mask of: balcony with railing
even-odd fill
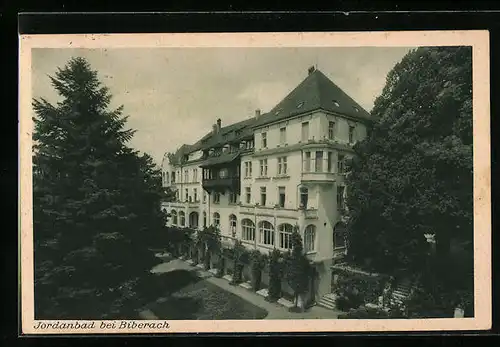
[[[318,219],[318,210],[316,209],[306,209],[304,210],[303,210],[305,215],[305,219]]]
[[[338,176],[336,173],[328,172],[303,172],[302,175],[302,181],[305,182],[334,182],[336,181]]]
[[[225,192],[227,189],[238,194],[240,193],[240,177],[219,177],[217,178],[209,178],[203,180],[203,188],[209,192]]]
[[[187,205],[187,203],[180,201],[174,201],[172,202],[162,202],[161,204],[162,208],[173,209],[184,209]]]
[[[189,200],[187,203],[188,210],[189,209],[199,209],[200,207],[200,201],[198,200]]]

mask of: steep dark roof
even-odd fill
[[[192,152],[206,148],[219,147],[231,142],[237,142],[242,140],[252,135],[253,131],[251,127],[256,120],[255,118],[250,118],[221,128],[219,132],[215,134],[211,132],[206,135],[200,140],[189,148],[189,152]]]
[[[320,109],[333,112],[338,113],[362,120],[366,120],[370,119],[369,113],[364,109],[319,70],[315,70],[310,74],[280,102],[272,109],[268,113],[264,114],[254,123],[253,127],[258,127],[278,120],[282,120],[294,115]]]
[[[321,109],[345,115],[360,120],[371,120],[369,113],[363,108],[319,70],[314,70],[308,76],[268,113],[262,115],[257,119],[253,117],[221,128],[219,132],[215,134],[211,131],[193,145],[183,145],[176,151],[175,156],[176,162],[180,162],[183,156],[196,151],[216,147],[221,147],[227,143],[236,142],[253,137],[253,128],[265,125],[276,121],[283,120],[295,115],[315,110]]]

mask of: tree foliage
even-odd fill
[[[449,262],[451,240],[467,241],[471,251],[473,222],[472,129],[472,52],[470,47],[431,47],[412,50],[389,73],[381,96],[376,99],[372,113],[375,122],[368,137],[355,146],[355,154],[347,180],[349,185],[347,204],[349,211],[349,256],[356,262],[369,257],[378,270],[388,272],[401,267],[420,271],[429,246],[423,234],[436,234],[438,262],[444,268]]]
[[[281,296],[281,284],[283,273],[284,268],[283,263],[283,257],[280,251],[274,248],[269,255],[269,278],[268,299],[272,301],[278,300]]]
[[[108,313],[118,309],[127,302],[141,303],[136,289],[139,282],[158,261],[148,249],[151,234],[161,232],[165,222],[165,216],[160,210],[160,202],[163,197],[160,172],[149,155],[141,155],[126,145],[135,132],[125,128],[127,117],[122,116],[122,107],[109,111],[111,96],[107,88],[101,85],[97,74],[83,58],[74,58],[63,68],[59,68],[50,81],[62,99],[55,106],[44,99],[33,100],[34,117],[33,204],[35,255],[35,315],[46,319],[63,317],[90,318],[99,319],[98,313]]]
[[[267,257],[258,250],[251,251],[249,256],[251,265],[252,283],[252,287],[254,291],[258,291],[260,289],[262,280],[262,271],[265,267],[267,262]]]
[[[286,278],[294,293],[295,301],[296,305],[298,296],[304,294],[308,291],[311,277],[311,267],[303,249],[302,239],[296,227],[291,236],[292,251],[288,258],[286,269]]]

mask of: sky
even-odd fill
[[[375,99],[380,94],[385,84],[387,74],[411,48],[361,47],[322,47],[318,48],[119,48],[105,49],[37,48],[32,50],[32,97],[44,98],[53,103],[59,100],[49,78],[72,58],[78,56],[86,58],[104,85],[108,87],[113,97],[110,107],[124,106],[124,115],[129,116],[126,127],[137,130],[129,145],[142,152],[150,153],[159,165],[165,153],[174,151],[184,143],[193,144],[208,132],[219,117],[222,121],[222,126],[253,117],[256,109],[261,109],[263,113],[270,110],[306,77],[308,68],[314,65],[369,112]]]

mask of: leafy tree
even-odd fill
[[[302,239],[296,227],[291,236],[292,251],[289,257],[286,277],[288,282],[294,293],[294,305],[302,310],[304,307],[304,303],[303,294],[307,293],[309,288],[311,271],[309,262],[303,250]]]
[[[160,242],[168,247],[174,256],[179,255],[185,255],[189,246],[192,242],[194,230],[190,228],[184,228],[178,227],[172,226],[174,227],[167,227],[164,234],[164,238]]]
[[[266,263],[266,256],[256,249],[250,252],[251,269],[252,277],[252,287],[254,291],[258,291],[260,289],[262,277],[262,271],[265,267]]]
[[[232,284],[240,284],[243,280],[243,271],[244,265],[247,260],[249,256],[248,252],[245,248],[240,240],[235,240],[232,253],[234,262],[234,270]]]
[[[221,249],[221,237],[219,229],[213,226],[209,226],[197,232],[197,246],[202,252],[202,256],[206,269],[210,269],[211,258],[212,254],[219,254]]]
[[[473,205],[472,154],[472,55],[470,47],[431,47],[412,50],[388,73],[386,85],[381,95],[376,99],[372,113],[374,124],[367,138],[357,144],[347,180],[349,187],[347,202],[349,216],[349,257],[357,263],[368,257],[379,271],[390,272],[394,269],[410,269],[417,272],[426,272],[423,266],[429,246],[423,234],[435,234],[437,255],[434,265],[441,281],[451,283],[450,272],[450,245],[452,240],[459,240],[468,245],[467,268],[460,271],[471,284],[472,258]]]
[[[165,223],[165,215],[159,210],[162,197],[161,176],[148,155],[140,155],[126,145],[135,132],[125,129],[127,117],[122,116],[122,107],[109,111],[111,96],[107,88],[101,85],[97,74],[83,58],[73,58],[50,79],[62,99],[55,106],[44,99],[33,100],[34,113],[33,202],[35,266],[35,316],[40,319],[72,318],[93,319],[111,317],[132,304],[140,306],[142,297],[137,291],[142,279],[147,278],[150,269],[160,261],[148,250],[148,235],[161,231]]]

